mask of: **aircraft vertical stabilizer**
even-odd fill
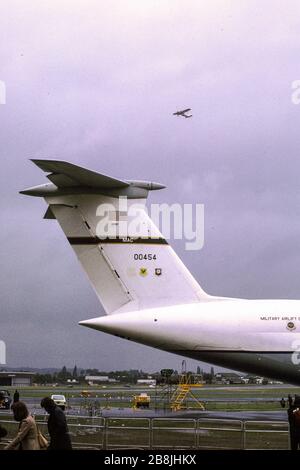
[[[164,188],[160,183],[120,180],[91,171],[66,162],[47,160],[33,160],[43,171],[50,172],[48,178],[52,183],[20,191],[24,194],[44,197],[49,207],[44,218],[56,218],[77,256],[107,314],[116,312],[131,311],[154,307],[197,302],[211,298],[202,289],[147,215],[145,205],[149,190]],[[138,226],[132,219],[131,208],[138,207]],[[104,221],[109,221],[109,232],[104,227]],[[128,225],[124,231],[124,222]]]

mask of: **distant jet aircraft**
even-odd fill
[[[191,115],[186,115],[187,112],[191,111],[191,108],[188,108],[180,111],[178,111],[172,114],[178,116],[184,116],[182,117],[189,118],[193,116]]]
[[[22,194],[44,198],[48,206],[44,218],[57,220],[76,254],[107,314],[80,321],[81,325],[179,355],[256,375],[278,379],[300,386],[300,300],[274,299],[253,300],[226,298],[208,295],[200,286],[150,219],[146,209],[146,199],[150,191],[165,188],[162,184],[146,181],[131,181],[104,175],[66,162],[49,160],[32,160],[40,169],[47,173],[48,183],[23,190]],[[128,231],[121,223],[117,233],[115,223],[110,226],[109,235],[101,224],[109,218],[98,210],[105,204],[119,212],[119,196],[127,196],[128,208],[122,212],[122,220],[129,222]],[[138,230],[136,224],[132,224],[131,206],[138,201],[140,208]],[[149,223],[155,231],[150,235],[148,231]]]

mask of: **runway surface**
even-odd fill
[[[210,419],[252,421],[278,421],[287,422],[287,410],[271,411],[224,411],[220,412],[208,411],[197,411],[197,412],[190,410],[174,412],[168,412],[149,410],[134,410],[130,408],[121,409],[114,408],[101,410],[99,416],[116,418],[157,418],[180,419]],[[30,411],[34,414],[44,414],[42,410],[37,406],[29,406]],[[68,410],[66,414],[70,416],[79,416],[78,409]],[[9,414],[12,412],[5,410],[0,410],[0,417]],[[80,415],[89,415],[81,410]]]

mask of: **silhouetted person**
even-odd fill
[[[13,396],[13,401],[14,403],[19,402],[19,400],[20,396],[18,391],[16,389]]]
[[[39,450],[40,448],[38,438],[38,432],[36,424],[34,418],[30,415],[26,405],[20,401],[13,404],[12,407],[14,418],[19,424],[18,431],[16,436],[10,443],[6,445],[5,450]]]
[[[295,397],[294,401],[291,405],[288,410],[288,417],[290,432],[290,440],[291,450],[298,450],[298,448],[300,444],[300,397],[299,395],[295,395]]]
[[[289,393],[288,398],[288,402],[290,408],[293,404],[293,399],[291,395]]]
[[[50,443],[48,449],[51,450],[71,450],[72,448],[71,442],[66,419],[65,415],[61,408],[57,406],[53,400],[49,397],[45,397],[41,402],[41,407],[45,409],[48,414],[49,412],[48,425],[48,430],[50,437]]]
[[[280,401],[281,407],[284,408],[285,408],[286,404],[285,400],[283,397]]]

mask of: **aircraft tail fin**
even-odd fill
[[[211,298],[202,289],[148,216],[145,204],[149,190],[164,188],[161,184],[152,182],[121,180],[90,171],[69,163],[50,160],[32,160],[42,171],[51,172],[48,178],[52,183],[21,191],[22,194],[44,197],[49,206],[44,218],[51,219],[56,218],[77,256],[107,314],[118,312],[138,310],[158,306],[197,302]]]

